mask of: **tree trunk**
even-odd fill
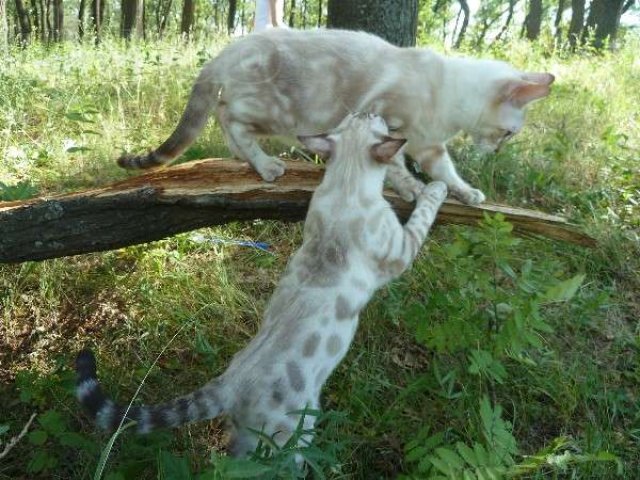
[[[138,13],[138,0],[122,0],[121,9],[121,37],[128,41],[130,41],[135,31]]]
[[[85,23],[85,18],[86,0],[80,0],[79,8],[78,13],[78,36],[81,41],[84,37],[85,29],[84,21]]]
[[[91,9],[91,15],[95,40],[96,45],[100,43],[102,26],[104,15],[104,10],[105,0],[92,0]]]
[[[302,25],[302,29],[306,29],[307,25],[307,0],[301,0],[301,11]]]
[[[571,0],[572,14],[568,34],[568,38],[569,44],[572,50],[574,51],[582,35],[584,23],[585,5],[585,0]]]
[[[583,40],[587,40],[589,35],[593,35],[590,41],[591,45],[597,49],[602,49],[607,43],[612,50],[615,46],[615,41],[620,22],[624,0],[593,0],[590,5],[589,14],[583,37]]]
[[[237,0],[229,0],[229,7],[227,21],[227,26],[228,34],[230,35],[234,32],[235,24],[235,20],[237,8]]]
[[[502,37],[507,31],[513,18],[515,7],[517,0],[509,0],[509,4],[507,17],[505,22],[502,28],[495,38],[495,41],[499,41]],[[559,0],[562,2],[563,0]]]
[[[468,5],[467,0],[457,0],[460,4],[463,15],[463,20],[461,28],[454,46],[454,48],[459,49],[461,45],[469,23],[469,18],[470,10]]]
[[[137,6],[136,10],[137,12],[135,26],[135,33],[137,38],[143,39],[145,35],[144,28],[145,24],[144,20],[145,8],[145,0],[137,0]]]
[[[418,7],[418,0],[329,0],[327,22],[328,28],[340,28],[354,30],[362,30],[375,34],[397,46],[414,46],[416,39]]]
[[[273,183],[265,183],[249,164],[232,160],[217,159],[190,162],[136,177],[95,190],[46,199],[0,203],[0,264],[59,257],[106,250],[157,240],[168,236],[206,226],[259,219],[275,219],[289,221],[303,221],[312,193],[322,179],[322,169],[308,162],[289,162],[286,174]],[[485,213],[502,213],[514,226],[514,231],[527,235],[539,235],[592,247],[595,241],[559,217],[533,211],[496,205],[466,206],[454,200],[446,200],[437,216],[437,223],[477,225]],[[401,219],[407,220],[415,206],[386,191],[386,196]]]
[[[62,0],[53,0],[53,42],[60,42],[63,40],[64,18],[63,4]]]
[[[318,12],[317,27],[321,27],[322,23],[322,18],[323,2],[322,0],[318,0]]]
[[[42,43],[46,43],[49,32],[47,30],[47,25],[45,24],[46,20],[46,12],[44,0],[38,0],[38,2],[40,17],[41,28],[40,33],[40,40]]]
[[[622,15],[623,15],[635,4],[636,0],[627,0],[625,4],[623,5],[622,10]]]
[[[47,41],[47,43],[51,43],[53,40],[53,29],[51,21],[51,4],[53,0],[46,0],[46,5],[43,18],[44,18],[43,23],[46,19]]]
[[[40,14],[38,8],[38,4],[37,0],[31,0],[31,12],[33,20],[33,28],[36,37],[42,36],[42,26],[40,20]]]
[[[22,0],[15,0],[16,12],[20,29],[20,42],[23,47],[28,44],[30,39],[31,29],[31,24],[30,19],[28,13],[23,4]]]
[[[555,33],[554,34],[556,46],[560,46],[562,43],[562,18],[565,7],[565,0],[559,0],[558,6],[554,22]]]
[[[526,38],[529,40],[535,40],[539,37],[541,29],[543,9],[542,0],[529,0],[529,10],[525,19],[525,25]]]
[[[158,13],[157,18],[158,34],[161,39],[164,35],[171,10],[172,4],[172,0],[168,0],[163,4],[158,1],[157,8]],[[216,7],[217,9],[217,2]]]
[[[5,53],[8,49],[8,26],[7,15],[6,0],[0,0],[0,53]]]
[[[295,18],[296,0],[291,0],[288,26],[292,28],[295,28]]]

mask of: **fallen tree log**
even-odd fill
[[[322,168],[307,162],[288,162],[287,173],[273,183],[264,183],[248,164],[229,159],[212,159],[191,162],[141,175],[97,189],[47,198],[39,198],[25,201],[0,203],[0,264],[45,259],[106,250],[157,240],[177,233],[238,220],[268,219],[299,221],[304,219],[312,193],[322,178]],[[560,217],[533,211],[498,205],[486,204],[476,207],[464,205],[454,200],[447,200],[438,214],[437,224],[476,224],[485,212],[501,212],[520,234],[540,235],[585,246],[594,246],[594,240]],[[386,196],[402,219],[406,219],[414,207],[391,192],[385,192]]]

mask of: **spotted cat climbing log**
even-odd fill
[[[12,263],[33,260],[39,260],[113,249],[156,240],[193,229],[236,221],[263,219],[299,221],[304,219],[310,198],[322,175],[322,168],[307,162],[288,162],[286,174],[273,183],[265,183],[248,164],[228,159],[207,159],[165,168],[96,189],[47,198],[39,198],[25,201],[0,203],[0,263]],[[501,212],[514,226],[514,230],[523,235],[538,235],[586,246],[594,246],[594,240],[560,217],[529,210],[490,204],[472,207],[448,199],[438,214],[437,224],[476,224],[483,214]],[[407,218],[413,206],[403,201],[391,191],[386,195],[401,218]]]

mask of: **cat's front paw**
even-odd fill
[[[286,165],[284,161],[274,157],[268,157],[261,160],[260,163],[255,164],[255,168],[263,179],[268,182],[273,182],[277,178],[284,174]]]
[[[404,201],[409,202],[413,202],[417,199],[420,194],[420,189],[414,188],[412,184],[411,186],[404,186],[404,188],[397,188],[396,190],[399,195]]]
[[[426,185],[425,185],[421,193],[421,195],[430,197],[438,203],[442,203],[447,196],[448,190],[447,186],[444,182],[440,181],[433,181]]]
[[[478,205],[484,202],[486,198],[482,191],[478,189],[470,188],[471,187],[463,189],[459,188],[453,188],[451,191],[454,196],[464,203],[468,205]]]
[[[414,202],[421,194],[425,186],[424,183],[411,176],[406,177],[399,180],[392,181],[392,185],[394,189],[403,200],[407,202]]]

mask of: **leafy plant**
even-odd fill
[[[4,183],[0,182],[0,201],[14,201],[28,199],[33,197],[38,194],[39,191],[37,187],[27,180],[23,180],[13,185],[8,185]]]
[[[482,436],[482,440],[474,442],[471,446],[459,441],[452,445],[442,445],[444,435],[438,434],[424,439],[420,438],[408,443],[406,447],[408,461],[413,463],[417,462],[417,467],[415,473],[418,477],[439,480],[447,479],[456,480],[482,480],[486,478],[496,479],[503,478],[515,463],[514,458],[517,452],[516,441],[512,434],[512,427],[510,423],[502,419],[502,408],[498,405],[492,407],[486,395],[480,400],[479,412]]]
[[[417,339],[428,347],[442,353],[468,352],[469,373],[485,378],[492,384],[505,382],[507,374],[503,360],[523,355],[527,348],[541,348],[543,335],[552,333],[553,329],[543,314],[544,308],[553,304],[569,301],[576,293],[585,278],[583,273],[559,282],[550,272],[555,268],[551,263],[536,267],[531,259],[516,256],[514,250],[522,241],[512,236],[512,227],[500,213],[492,217],[486,214],[478,229],[458,231],[452,243],[442,246],[433,258],[444,263],[438,270],[449,270],[453,273],[445,279],[434,279],[438,286],[425,301],[414,301],[409,308],[408,320],[415,328]]]

